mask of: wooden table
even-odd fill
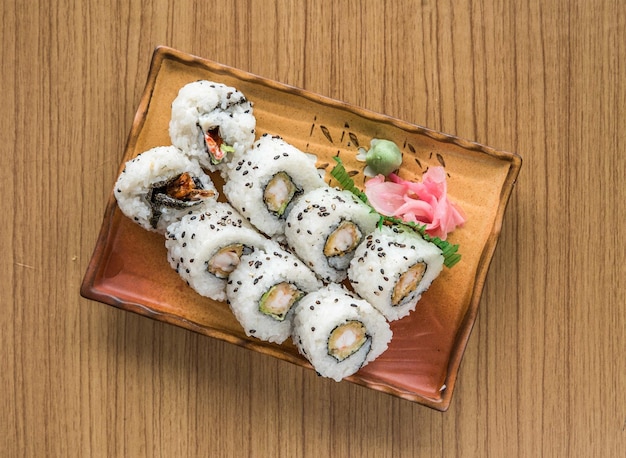
[[[626,243],[626,154],[626,6],[618,0],[583,2],[434,2],[279,1],[192,2],[188,1],[44,2],[4,0],[1,7],[1,206],[6,224],[2,234],[0,341],[0,456],[530,456],[622,456],[626,449]],[[294,365],[80,297],[79,287],[91,256],[155,46],[161,44],[450,134],[521,154],[525,162],[509,204],[450,408],[445,413],[348,383],[330,382]]]

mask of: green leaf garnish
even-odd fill
[[[348,174],[344,167],[341,159],[337,156],[332,158],[337,162],[337,165],[332,169],[330,173],[332,177],[336,179],[342,189],[350,191],[352,193],[365,203],[369,205],[368,199],[364,192],[357,188],[352,179]]]
[[[444,265],[450,269],[461,260],[461,254],[458,253],[459,245],[455,244],[453,245],[446,241],[442,240],[438,237],[432,237],[425,232],[425,225],[405,221],[398,218],[382,215],[378,212],[379,218],[378,226],[379,228],[386,222],[404,226],[409,228],[421,235],[425,240],[434,244],[441,250],[444,257]],[[352,179],[348,174],[340,158],[336,156],[332,158],[338,163],[331,171],[330,174],[338,183],[341,188],[349,191],[366,204],[372,208],[372,212],[377,213],[368,200],[366,194],[357,187]]]

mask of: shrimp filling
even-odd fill
[[[423,262],[418,262],[412,266],[400,276],[393,290],[391,299],[392,301],[392,306],[398,306],[414,292],[423,278],[426,271],[426,264]]]
[[[353,252],[360,242],[362,238],[362,234],[357,225],[350,221],[343,220],[339,225],[328,237],[323,250],[324,255],[326,256],[331,267],[341,270],[347,268],[350,262]]]
[[[208,262],[208,271],[217,277],[225,280],[238,265],[245,248],[243,244],[231,244],[220,249]]]
[[[287,314],[292,307],[292,306],[305,294],[294,285],[286,282],[282,282],[273,286],[266,292],[262,296],[259,302],[259,310],[264,314],[278,321],[284,321]]]
[[[298,189],[288,174],[284,172],[278,172],[270,180],[264,190],[264,201],[269,211],[280,217],[284,214],[289,204],[297,193]]]
[[[345,323],[334,328],[329,337],[328,342],[328,354],[337,360],[342,361],[355,353],[365,344],[368,339],[367,330],[365,326],[359,321],[352,320]]]

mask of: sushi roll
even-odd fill
[[[392,331],[384,316],[366,301],[356,297],[343,287],[337,284],[330,284],[325,287],[304,296],[296,306],[292,339],[302,355],[306,357],[319,375],[339,381],[357,372],[360,368],[374,360],[385,351],[392,337]]]
[[[220,83],[204,80],[190,83],[181,88],[173,102],[169,127],[169,132],[172,144],[198,160],[201,165],[211,171],[216,171],[235,154],[242,154],[252,146],[255,138],[256,119],[253,114],[252,104],[238,89]]]
[[[426,241],[417,233],[410,229],[397,226],[382,226],[367,236],[356,250],[348,271],[348,278],[355,292],[368,301],[390,321],[400,319],[414,310],[418,301],[442,270],[444,260],[441,250],[433,244]]]
[[[300,195],[309,191],[326,185],[315,166],[315,159],[278,137],[264,134],[243,157],[236,157],[231,164],[233,168],[229,172],[223,191],[233,206],[257,228],[269,236],[284,234],[285,221],[294,200]]]
[[[325,282],[342,282],[346,277],[346,272],[355,250],[364,237],[375,229],[379,217],[366,205],[350,192],[326,186],[309,192],[296,201],[286,221],[285,234],[288,243],[297,255]]]
[[[181,220],[170,225],[167,230],[165,243],[169,264],[198,294],[219,301],[226,300],[226,285],[229,275],[239,264],[241,256],[256,249],[263,250],[269,241],[248,224],[241,215],[227,203],[216,202],[212,205],[207,205],[202,212],[184,216]]]
[[[190,159],[174,146],[159,146],[144,152],[127,162],[116,182],[114,192],[120,210],[128,217],[147,230],[164,233],[168,225],[179,219],[184,215],[199,208],[204,202],[217,200],[218,194],[210,178],[202,169],[196,161]]]
[[[295,256],[282,249],[277,243],[274,248],[264,251],[256,250],[249,254],[243,255],[239,264],[229,277],[226,288],[226,292],[231,310],[249,336],[280,344],[291,335],[294,305],[307,293],[319,289],[321,284],[314,274]]]

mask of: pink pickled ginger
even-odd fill
[[[448,234],[464,224],[466,220],[465,216],[460,207],[448,199],[447,194],[446,172],[443,167],[431,167],[423,176],[421,182],[413,182],[402,179],[393,173],[388,176],[390,181],[385,181],[384,175],[378,175],[365,183],[365,193],[370,203],[376,211],[383,215],[400,218],[404,221],[424,224],[427,235],[445,240]]]

